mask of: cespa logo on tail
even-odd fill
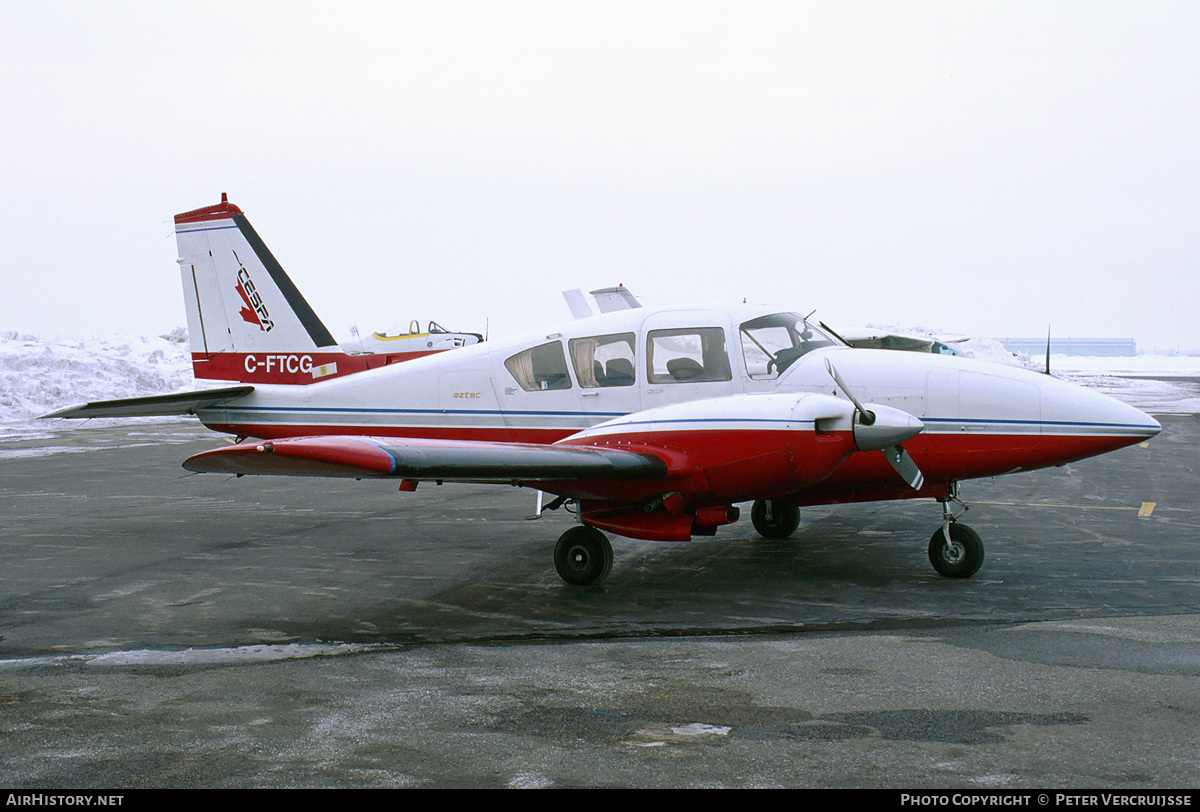
[[[249,323],[258,325],[261,330],[269,332],[274,325],[267,309],[256,289],[249,273],[235,251],[233,254],[239,265],[238,282],[235,287],[246,306],[239,311],[242,319]]]

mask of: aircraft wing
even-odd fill
[[[655,479],[664,477],[669,468],[661,457],[631,451],[570,446],[333,435],[247,442],[203,452],[186,460],[182,465],[191,471],[242,474],[273,474],[303,476],[394,477],[416,480],[500,483],[575,480]]]
[[[838,334],[848,343],[855,347],[873,349],[885,349],[919,351],[928,351],[934,343],[934,338],[927,336],[920,336],[912,334],[894,332],[872,328],[851,327],[840,330]]]
[[[197,410],[242,397],[251,393],[255,389],[251,384],[140,397],[87,402],[66,407],[41,416],[41,418],[88,418],[111,417],[168,416],[192,414]]]

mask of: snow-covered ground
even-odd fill
[[[1051,354],[1051,371],[1056,376],[1095,389],[1152,414],[1200,414],[1200,357],[1192,356],[1140,355],[1123,357],[1086,357]],[[1044,367],[1044,356],[1038,369]]]
[[[66,428],[81,426],[79,421],[38,421],[38,416],[65,406],[86,401],[151,395],[192,388],[193,380],[186,330],[179,328],[164,336],[110,336],[48,339],[14,332],[0,332],[0,441],[49,438]],[[158,417],[139,420],[163,420]]]
[[[86,424],[73,420],[37,420],[39,415],[82,401],[150,395],[188,389],[193,385],[186,330],[179,328],[164,336],[110,336],[62,339],[0,332],[0,442],[48,440],[91,426],[128,425],[131,421],[93,420]],[[1200,413],[1200,357],[1147,355],[1098,359],[1052,354],[1051,365],[1054,375],[1097,389],[1151,413]],[[974,339],[953,345],[964,354],[984,360],[1042,369],[1045,359],[1013,355],[992,339]],[[193,418],[138,418],[143,423],[191,425]],[[4,456],[31,452],[30,442],[21,442],[23,450],[0,452]]]

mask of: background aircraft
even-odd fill
[[[965,337],[952,339],[946,338],[941,339],[933,336],[868,327],[851,327],[837,329],[838,336],[851,346],[864,349],[880,349],[925,352],[947,355],[961,355],[952,345],[966,341]]]
[[[939,500],[943,519],[929,540],[929,559],[942,575],[968,578],[983,563],[983,542],[952,513],[960,481],[1060,464],[1116,449],[1156,435],[1160,425],[1141,412],[1102,394],[1025,370],[953,356],[854,349],[797,313],[757,306],[647,308],[631,305],[619,288],[610,290],[609,311],[504,341],[492,341],[370,368],[324,372],[325,333],[314,313],[237,208],[223,203],[176,216],[189,325],[205,338],[203,370],[220,369],[223,385],[195,392],[69,407],[47,416],[74,417],[193,412],[210,428],[237,436],[237,443],[190,457],[184,467],[201,472],[398,479],[403,492],[424,481],[497,483],[531,487],[557,496],[546,508],[571,507],[581,522],[561,536],[553,553],[557,571],[570,584],[595,584],[608,575],[614,557],[604,531],[641,539],[684,541],[738,520],[740,503],[750,502],[752,523],[762,535],[779,539],[795,532],[801,505],[921,497]],[[238,343],[211,327],[248,324]],[[210,301],[246,306],[215,315],[203,305]]]
[[[474,333],[456,333],[431,320],[423,332],[418,321],[413,319],[407,332],[391,335],[381,331],[372,332],[366,337],[357,337],[357,345],[353,342],[341,345],[353,353],[352,346],[359,352],[388,355],[405,352],[425,353],[452,349],[478,343],[485,339],[482,335]]]

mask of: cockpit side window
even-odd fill
[[[741,342],[748,373],[752,379],[772,379],[777,377],[800,357],[818,348],[835,345],[837,342],[823,331],[795,313],[780,313],[744,322],[740,327]]]
[[[622,333],[574,339],[569,341],[569,351],[580,386],[587,388],[632,386],[635,381],[635,333]]]
[[[720,381],[731,381],[731,370],[725,345],[724,330],[718,327],[705,328],[687,328],[651,331],[647,337],[647,356],[648,378],[651,383],[664,383]]]
[[[512,356],[505,361],[505,365],[516,381],[524,391],[558,390],[571,388],[572,384],[569,376],[561,342],[553,341],[529,349]]]

